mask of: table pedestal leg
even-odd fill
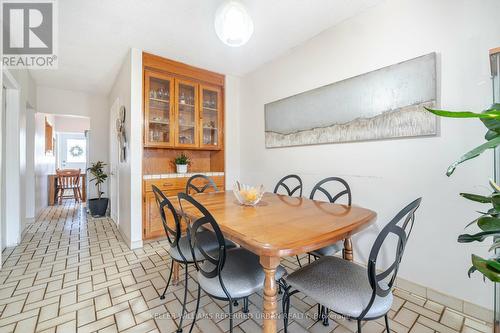
[[[174,261],[173,267],[173,271],[172,284],[173,286],[177,286],[179,282],[179,272],[180,264],[176,261]]]
[[[280,262],[280,257],[273,257],[261,256],[260,261],[265,273],[264,289],[263,294],[263,332],[268,333],[277,333],[277,320],[278,316],[277,311],[277,286],[275,278],[276,269]]]
[[[344,241],[343,257],[344,259],[349,261],[353,261],[353,253],[352,242],[350,238],[346,238]]]

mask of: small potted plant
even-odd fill
[[[92,216],[97,217],[105,216],[107,209],[109,200],[108,198],[104,198],[101,196],[105,193],[101,191],[101,187],[104,182],[108,176],[103,170],[106,164],[101,161],[96,162],[92,164],[87,170],[93,177],[89,182],[95,182],[96,190],[97,188],[98,198],[88,199],[88,207]]]
[[[176,172],[182,174],[187,173],[187,169],[191,162],[189,157],[184,153],[180,153],[174,160],[174,162],[176,166]]]

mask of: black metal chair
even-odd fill
[[[230,332],[233,332],[233,302],[237,300],[243,300],[244,304],[243,312],[248,313],[248,297],[252,294],[263,289],[265,274],[259,262],[259,257],[243,248],[228,249],[223,235],[216,221],[206,208],[192,197],[184,193],[179,193],[178,196],[181,209],[185,209],[187,205],[199,211],[201,217],[190,223],[188,235],[192,253],[197,270],[198,291],[197,296],[197,302],[193,321],[190,330],[192,331],[196,321],[199,308],[201,289],[212,298],[228,301],[229,305],[229,312]],[[200,237],[201,231],[207,228],[213,230],[212,237],[218,245],[218,249],[207,248]],[[276,273],[276,278],[280,279],[286,272],[284,268],[279,266]]]
[[[177,332],[182,332],[182,324],[186,309],[187,294],[188,288],[188,265],[194,263],[193,254],[189,244],[189,240],[187,236],[182,236],[180,218],[172,204],[158,187],[151,185],[159,207],[160,215],[167,239],[170,245],[169,253],[172,260],[167,284],[160,298],[165,300],[165,295],[171,280],[174,262],[184,265],[185,269],[184,278],[184,299],[182,307],[182,315],[179,323]],[[212,250],[216,250],[219,244],[214,241],[210,231],[203,230],[196,236],[206,249]],[[173,217],[173,224],[168,224],[166,210],[168,210]],[[229,247],[234,247],[234,245],[226,244]]]
[[[212,188],[217,192],[219,191],[213,179],[205,175],[200,174],[196,174],[189,178],[186,185],[185,194],[186,192],[189,196],[191,194],[189,190],[194,190],[195,193],[202,193],[206,191],[207,189]],[[199,187],[192,183],[198,179],[202,179],[205,181],[203,185],[204,186]]]
[[[322,180],[314,186],[309,198],[312,200],[317,199],[317,195],[316,194],[320,192],[324,194],[330,203],[336,203],[342,196],[347,196],[347,205],[351,207],[352,201],[352,197],[351,190],[348,184],[344,179],[337,177],[330,177]],[[335,254],[339,252],[343,249],[343,242],[339,240],[339,242],[311,252],[309,253],[316,258],[329,255],[330,256]],[[333,195],[326,189],[325,189],[324,185],[333,182],[341,184],[342,190],[335,195]]]
[[[279,180],[274,189],[273,193],[278,194],[281,188],[284,188],[288,196],[292,197],[296,191],[299,191],[299,197],[302,197],[303,185],[302,179],[297,175],[293,174],[286,176]],[[295,183],[294,179],[295,180],[299,183],[292,189],[290,188],[294,185],[289,186],[290,184],[286,185],[288,180],[292,180],[293,183]],[[300,267],[302,267],[302,266],[299,258],[297,254],[296,259]]]
[[[370,252],[367,269],[360,265],[332,256],[325,256],[298,270],[280,281],[284,290],[283,305],[285,332],[287,332],[290,297],[299,291],[310,297],[323,306],[330,309],[338,314],[357,321],[358,333],[361,333],[361,320],[374,320],[385,316],[387,332],[390,332],[389,323],[387,314],[392,306],[393,298],[391,291],[394,284],[406,245],[414,224],[415,214],[421,202],[421,197],[408,205],[397,214],[379,233]],[[383,245],[391,234],[395,235],[398,239],[393,263],[384,269],[377,268],[377,261]]]
[[[296,191],[299,191],[299,197],[302,197],[303,185],[301,178],[297,175],[293,174],[286,176],[279,180],[274,189],[273,193],[278,194],[280,188],[284,188],[288,196],[292,197]],[[299,184],[292,189],[291,190],[289,184],[285,183],[289,180],[293,180],[293,179],[297,180],[298,183]]]

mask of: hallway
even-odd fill
[[[64,205],[48,207],[27,230],[20,245],[3,251],[4,265],[0,273],[0,332],[118,332],[173,332],[176,328],[173,315],[180,313],[183,284],[170,288],[165,300],[160,300],[159,295],[166,283],[165,277],[169,261],[167,241],[156,241],[145,244],[144,248],[131,251],[124,243],[114,223],[108,219],[88,219],[81,206],[66,200]],[[491,332],[491,327],[480,321],[452,309],[397,288],[393,308],[390,312],[392,330],[398,333],[414,332],[425,333],[436,331],[449,333],[458,332],[470,333]],[[294,320],[290,325],[290,332],[326,332],[347,333],[355,331],[355,323],[340,318],[326,327],[313,319],[317,307],[308,298],[299,294],[292,300]],[[197,332],[221,332],[227,330],[226,303],[202,295],[201,317],[197,322]],[[259,331],[261,295],[254,295],[250,300],[250,314],[244,315],[239,308],[235,321],[238,325],[234,332],[254,332]],[[363,333],[381,333],[385,329],[381,320],[364,323]],[[191,278],[188,310],[193,311],[196,285]],[[282,262],[291,271],[297,267],[293,257]],[[192,320],[186,320],[184,325],[189,325]]]

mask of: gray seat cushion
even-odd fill
[[[286,282],[294,289],[296,289],[323,305],[337,313],[351,317],[357,318],[367,306],[371,298],[373,292],[369,283],[367,269],[361,266],[337,257],[325,256],[302,268],[285,277]],[[373,304],[365,317],[366,319],[379,317],[384,315],[390,310],[393,300],[392,292],[385,297],[376,296]]]
[[[310,253],[318,257],[327,256],[332,256],[339,252],[343,249],[343,241],[339,241],[333,244],[319,249],[311,252]]]
[[[263,289],[265,274],[259,262],[259,257],[252,253],[242,248],[236,248],[227,251],[226,260],[223,268],[221,272],[221,276],[225,287],[231,297],[237,299],[246,297],[258,291]],[[219,276],[212,278],[207,278],[200,272],[197,273],[198,282],[203,290],[210,295],[220,298],[228,298],[224,292],[220,283]],[[276,281],[286,274],[286,270],[282,266],[278,266],[276,273]],[[206,261],[201,264],[202,269],[206,271],[211,271],[214,267],[214,265]]]
[[[179,249],[187,262],[194,262],[191,251],[189,242],[186,236],[180,238],[178,243],[176,247],[170,248],[169,253],[171,257],[175,260],[183,262],[184,260],[179,252]],[[210,252],[218,249],[218,244],[215,234],[208,230],[202,230],[197,233],[197,238],[200,243],[200,245],[206,252]],[[203,256],[196,247],[195,252],[195,256],[198,261],[203,259]],[[236,245],[230,241],[226,240],[226,248],[234,248]]]

